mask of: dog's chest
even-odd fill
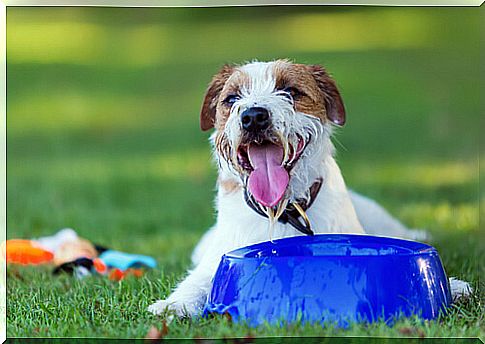
[[[220,235],[224,236],[226,242],[235,248],[272,239],[304,235],[288,223],[284,224],[280,222],[275,223],[271,229],[268,218],[259,215],[246,204],[242,190],[237,191],[230,193],[219,192],[217,201],[218,209],[218,217],[217,226]],[[312,207],[308,209],[307,214],[311,222],[313,231],[317,234],[332,233],[362,233],[363,231],[355,215],[355,213],[350,202],[344,199],[340,199],[339,194],[329,195],[326,190],[322,190],[317,197]]]

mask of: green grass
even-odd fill
[[[481,9],[392,8],[386,9],[299,8],[291,9],[269,7],[238,9],[170,9],[8,8],[8,29],[7,238],[30,238],[52,234],[63,227],[72,227],[84,238],[115,249],[154,256],[160,266],[142,278],[112,282],[100,276],[79,280],[65,276],[53,277],[49,268],[7,267],[7,333],[9,337],[37,336],[42,337],[144,337],[151,326],[162,327],[162,320],[145,311],[149,303],[166,296],[188,267],[190,252],[204,231],[214,222],[213,198],[216,173],[211,163],[207,135],[198,130],[198,113],[205,86],[214,72],[224,62],[287,57],[308,63],[324,63],[338,80],[348,111],[348,124],[335,135],[339,162],[349,186],[378,200],[410,227],[429,229],[449,275],[470,281],[477,292],[472,299],[454,306],[448,314],[435,321],[402,320],[392,327],[383,324],[355,325],[348,329],[292,324],[287,326],[250,329],[218,317],[193,321],[176,321],[169,326],[168,337],[299,336],[484,336],[483,305],[484,246],[479,233],[479,183],[478,158],[479,117],[483,111],[478,40]]]

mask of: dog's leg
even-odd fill
[[[166,313],[170,316],[185,317],[190,317],[198,314],[202,309],[212,286],[212,280],[220,260],[222,254],[219,255],[217,252],[211,252],[211,254],[205,254],[204,257],[194,270],[191,270],[185,279],[180,283],[169,297],[164,300],[160,300],[149,306],[148,311],[154,314],[158,315]]]
[[[215,226],[211,228],[204,234],[195,248],[191,256],[191,260],[194,267],[198,265],[202,259],[205,253],[209,251],[211,245],[214,240],[214,237],[216,226]]]
[[[455,278],[456,277],[452,277],[449,279],[450,285],[450,286],[453,302],[455,302],[459,300],[460,299],[469,297],[473,292],[473,290],[468,282],[463,281]]]
[[[350,196],[359,220],[367,234],[372,234],[391,237],[396,237],[415,240],[426,240],[430,238],[429,234],[424,230],[411,230],[406,227],[376,202],[371,199],[349,190]]]

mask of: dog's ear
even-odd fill
[[[322,92],[324,99],[326,110],[326,114],[329,120],[335,124],[341,126],[345,124],[346,118],[345,108],[342,99],[338,90],[335,82],[329,75],[323,67],[319,65],[311,65],[309,67],[312,74],[316,81],[318,86]]]
[[[227,80],[233,72],[234,67],[226,64],[221,69],[213,78],[208,87],[205,96],[202,106],[200,114],[200,126],[203,131],[206,131],[214,127],[218,97],[224,86]]]

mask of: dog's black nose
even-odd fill
[[[241,121],[243,129],[250,132],[256,132],[261,131],[269,127],[270,122],[269,115],[268,111],[264,108],[260,107],[252,107],[245,110],[241,115]]]

